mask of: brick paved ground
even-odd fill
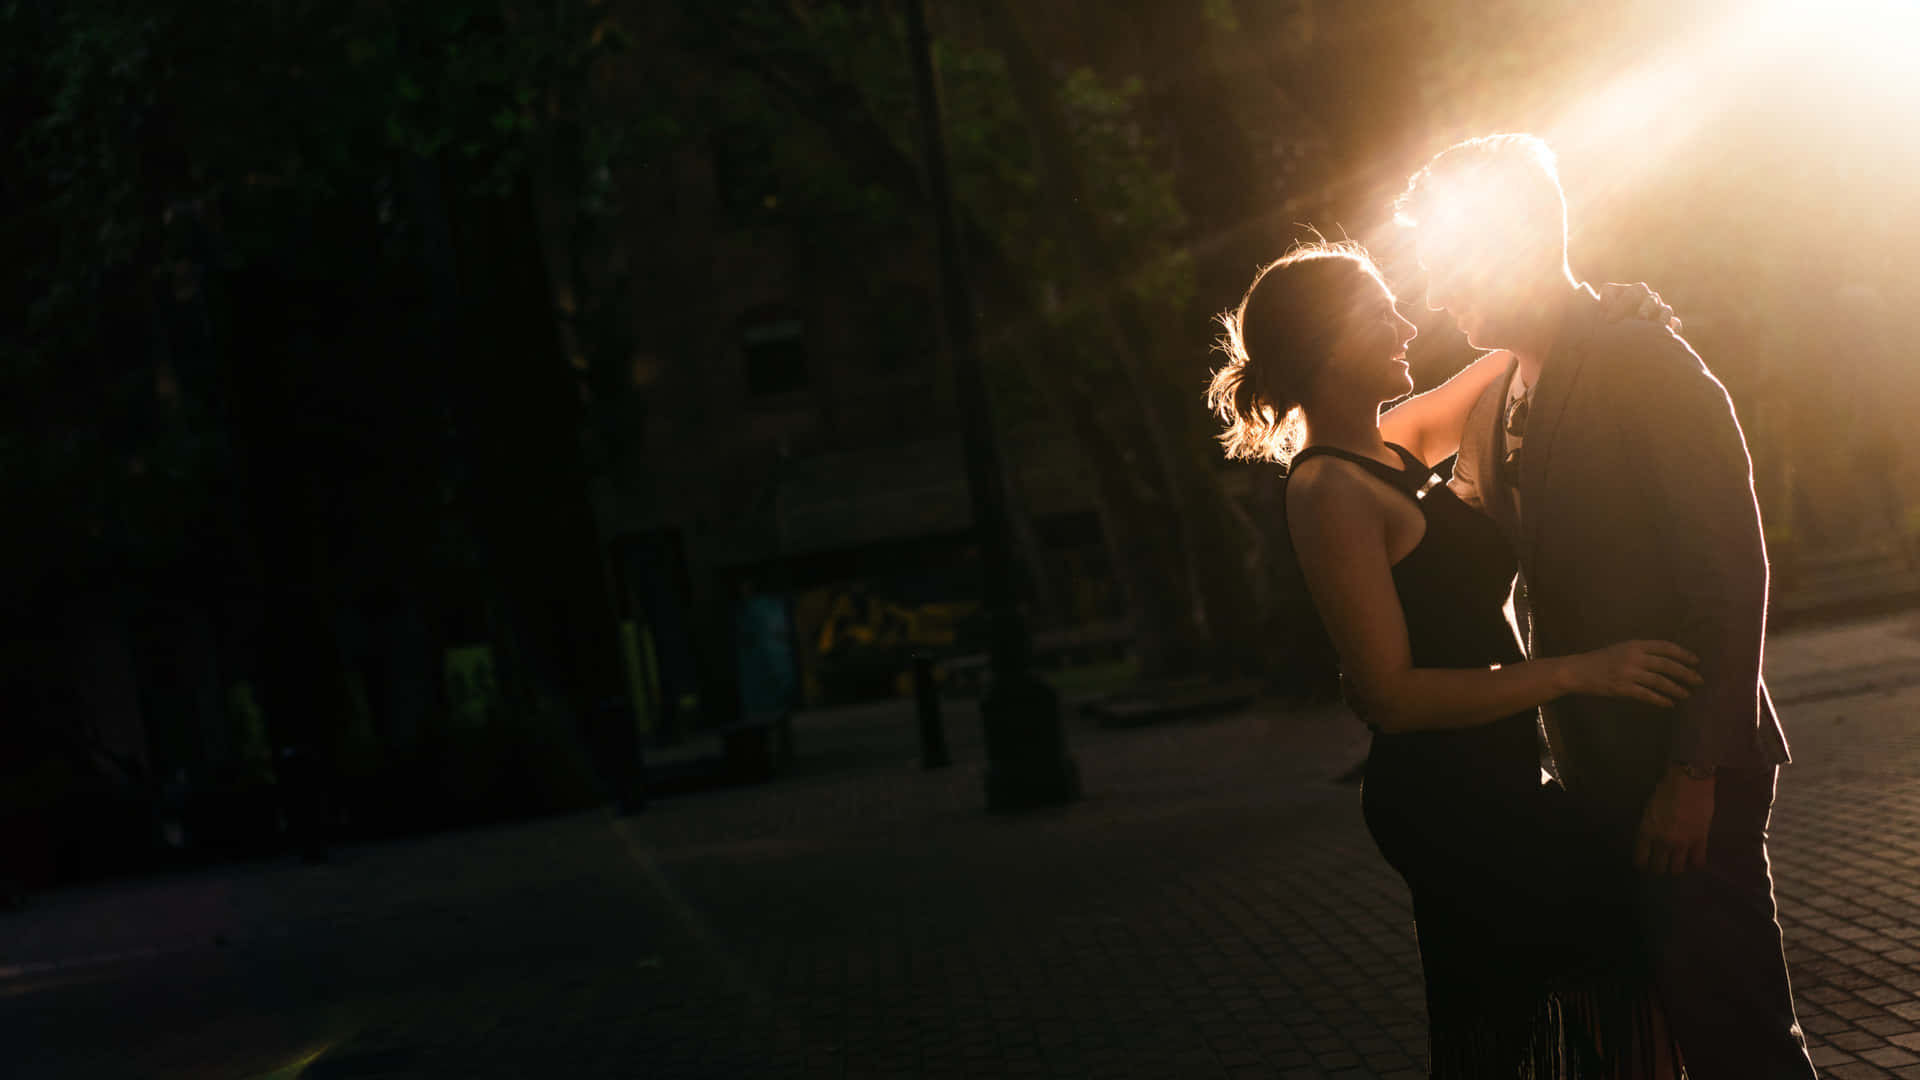
[[[977,724],[956,707],[949,724],[957,767],[930,775],[915,769],[910,717],[889,706],[802,720],[800,773],[771,786],[677,798],[626,822],[593,814],[347,851],[335,865],[257,864],[59,893],[0,920],[0,1072],[13,1077],[437,1077],[1058,1076],[1062,1077],[1419,1076],[1425,1036],[1406,895],[1361,832],[1354,790],[1327,781],[1361,754],[1364,739],[1349,718],[1260,708],[1217,720],[1123,732],[1073,729],[1088,798],[1067,809],[1008,819],[981,813]],[[1768,657],[1799,759],[1783,776],[1773,852],[1802,1015],[1829,1077],[1920,1077],[1920,728],[1920,639],[1911,616],[1777,638]]]

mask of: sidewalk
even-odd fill
[[[0,920],[0,1039],[16,1077],[1056,1077],[1421,1076],[1425,1026],[1405,891],[1363,834],[1354,790],[1328,781],[1364,753],[1364,731],[1334,710],[1288,713],[1267,706],[1185,723],[1111,731],[1068,717],[1087,797],[1071,807],[1007,819],[984,814],[977,715],[953,702],[946,713],[955,768],[920,772],[910,706],[882,706],[799,720],[800,772],[776,783],[665,800],[633,819],[584,815],[348,850],[335,865],[256,864],[53,894]],[[1798,761],[1783,774],[1772,850],[1803,1019],[1828,1077],[1920,1077],[1920,677],[1920,643],[1912,616],[1777,636],[1768,663]]]

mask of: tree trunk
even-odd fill
[[[467,374],[474,384],[471,447],[477,452],[476,474],[485,493],[482,518],[536,694],[565,705],[598,761],[612,796],[624,799],[637,781],[637,749],[600,541],[579,448],[580,388],[557,333],[536,198],[525,184],[505,199],[469,201],[460,227]]]
[[[1099,269],[1118,265],[1111,245],[1093,219],[1065,123],[1049,80],[1002,0],[987,0],[981,5],[989,33],[1006,60],[1014,89],[1028,125],[1051,221],[1061,230],[1073,289],[1091,305],[1098,324],[1108,331],[1108,344],[1123,373],[1126,386],[1146,432],[1152,460],[1151,473],[1169,503],[1176,546],[1189,591],[1190,617],[1201,639],[1209,638],[1208,615],[1190,536],[1190,515],[1173,458],[1177,452],[1150,387],[1142,355],[1151,345],[1147,322],[1114,280]]]

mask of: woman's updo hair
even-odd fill
[[[1238,306],[1216,317],[1223,331],[1215,346],[1228,357],[1228,364],[1213,373],[1206,402],[1229,426],[1218,437],[1229,458],[1269,461],[1287,465],[1304,444],[1306,428],[1300,402],[1333,349],[1362,282],[1385,284],[1376,266],[1363,247],[1351,241],[1321,242],[1296,246],[1283,257],[1260,268]]]

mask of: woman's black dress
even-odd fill
[[[1361,798],[1365,822],[1381,853],[1404,878],[1411,892],[1427,989],[1431,1074],[1438,1078],[1645,1076],[1651,1063],[1649,974],[1632,906],[1632,869],[1610,863],[1605,845],[1574,818],[1557,784],[1543,784],[1535,714],[1532,710],[1469,729],[1374,735]],[[1293,463],[1324,454],[1353,462],[1414,499],[1426,520],[1425,536],[1392,570],[1406,622],[1413,666],[1420,668],[1485,668],[1524,660],[1504,611],[1517,563],[1493,520],[1463,502],[1410,452],[1396,445],[1404,470],[1331,448],[1309,447]]]

